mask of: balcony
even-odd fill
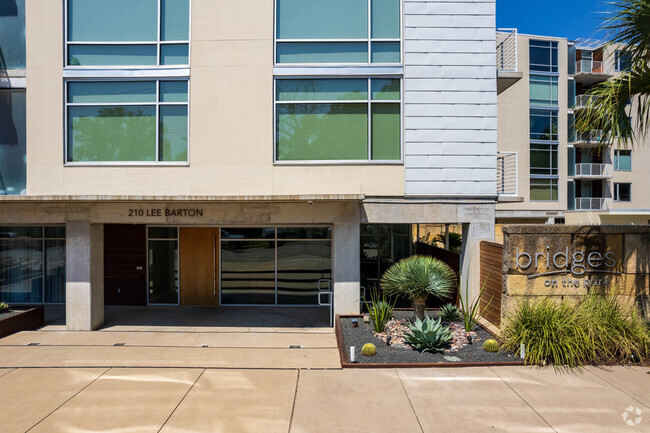
[[[575,173],[574,178],[581,178],[600,179],[611,178],[613,174],[611,164],[597,163],[579,163],[575,165]]]
[[[518,72],[518,54],[517,56],[518,44],[517,29],[497,29],[496,42],[497,88],[497,94],[500,94],[518,81],[523,77],[523,72]]]
[[[590,95],[584,94],[582,95],[576,95],[576,97],[575,104],[573,108],[577,110],[578,109],[582,109],[586,107],[592,103],[592,102],[597,100],[600,96],[596,95]]]
[[[575,210],[591,211],[598,210],[605,210],[610,209],[611,199],[603,198],[576,198],[576,203]]]
[[[589,132],[581,133],[576,135],[576,139],[574,144],[575,146],[586,147],[597,145],[602,141],[604,135],[602,130],[593,130]]]
[[[520,201],[517,196],[518,188],[518,160],[516,152],[497,152],[497,193],[499,201]]]
[[[580,82],[586,85],[592,85],[599,82],[604,81],[614,76],[610,69],[609,65],[601,61],[585,60],[580,60],[576,62],[576,73],[575,78],[577,82]]]

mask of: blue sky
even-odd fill
[[[598,28],[603,22],[604,12],[612,8],[603,0],[543,0],[539,1],[525,0],[497,0],[497,12],[496,16],[497,28],[517,28],[520,33],[564,37],[573,40],[580,38],[602,38],[606,35],[602,32],[598,32]]]

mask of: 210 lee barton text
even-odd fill
[[[128,214],[129,217],[171,217],[175,216],[182,217],[203,217],[203,209],[193,209],[189,208],[177,209],[149,208],[147,209],[129,209]]]

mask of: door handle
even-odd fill
[[[213,235],[213,297],[216,298],[216,283],[217,279],[216,272],[216,235]]]

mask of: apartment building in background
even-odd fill
[[[473,290],[479,286],[478,242],[493,239],[497,190],[497,81],[495,73],[495,2],[404,0],[258,0],[228,2],[205,0],[9,0],[0,9],[0,300],[16,304],[65,304],[67,329],[94,329],[102,325],[105,305],[190,305],[333,308],[334,313],[359,313],[361,286],[378,280],[382,270],[411,251],[409,235],[421,224],[457,227],[462,236],[461,267]],[[559,186],[559,199],[566,203],[567,179]],[[504,148],[516,151],[529,142],[514,141]],[[568,56],[560,50],[563,65]]]
[[[614,143],[602,152],[597,149],[602,133],[596,130],[586,134],[577,134],[574,125],[576,113],[585,107],[589,97],[584,95],[592,86],[612,78],[628,67],[626,60],[614,47],[605,45],[603,41],[572,41],[562,38],[517,34],[516,30],[497,31],[498,107],[498,202],[496,206],[496,224],[520,223],[615,224],[648,224],[650,220],[650,195],[646,190],[650,177],[650,144],[642,143],[626,148]],[[634,113],[636,101],[631,101],[629,113]]]

